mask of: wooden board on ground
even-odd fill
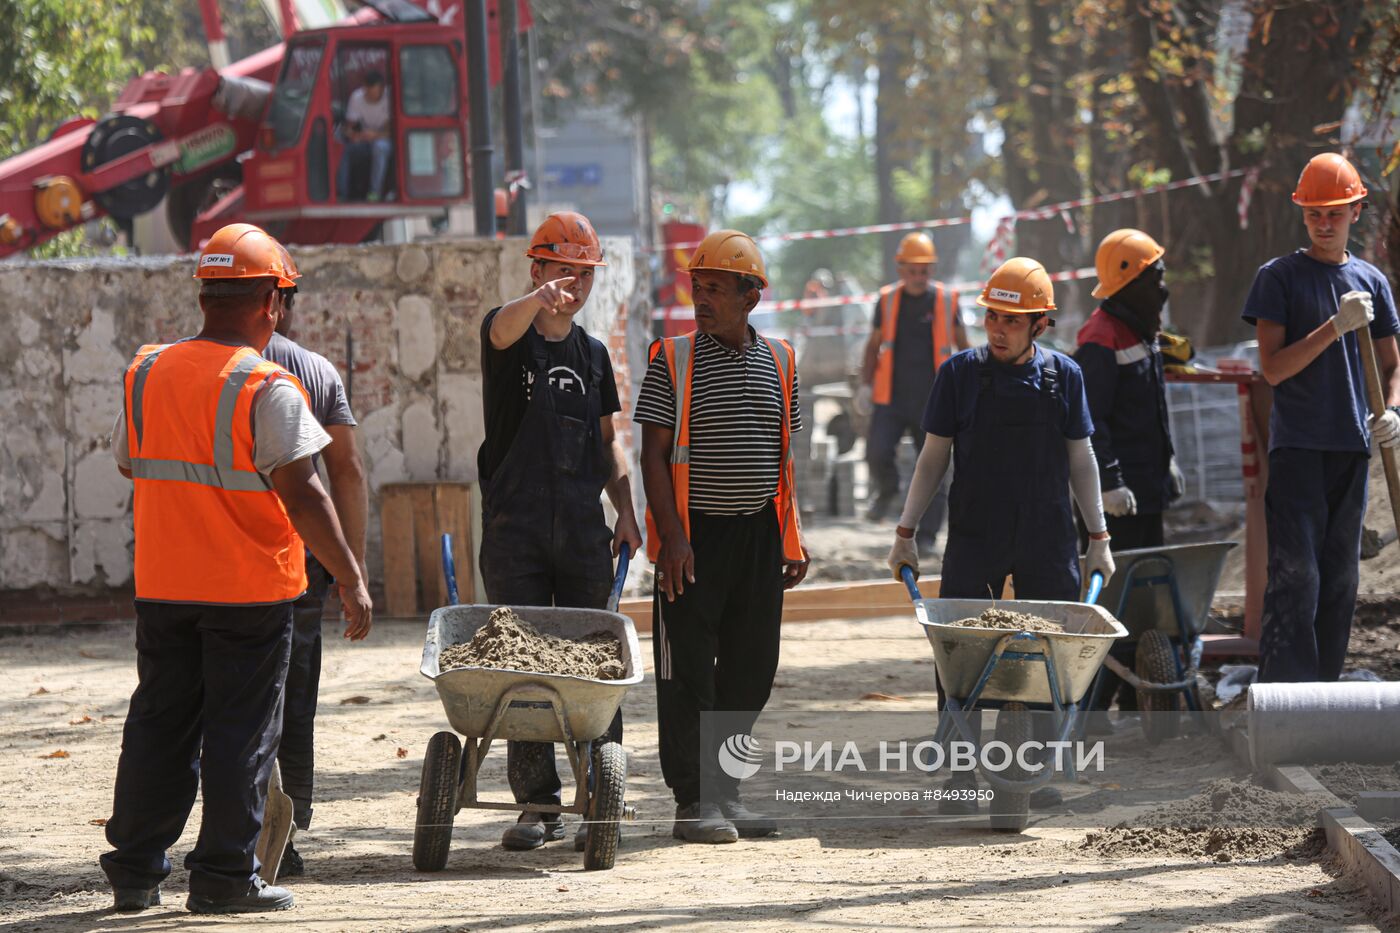
[[[463,483],[389,483],[381,488],[381,524],[383,546],[386,608],[389,617],[406,617],[428,613],[448,602],[441,561],[440,535],[449,532],[452,536],[460,602],[469,603],[476,599],[472,563],[470,487]]]

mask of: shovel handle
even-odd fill
[[[1084,602],[1091,604],[1096,603],[1104,585],[1104,577],[1101,572],[1095,571],[1090,577],[1089,588]]]
[[[922,599],[922,595],[918,587],[912,568],[907,565],[900,566],[900,576],[903,581],[912,601],[916,602]]]
[[[607,611],[616,612],[618,607],[630,564],[631,548],[630,543],[622,542],[619,548],[618,561],[614,579],[607,604]]]
[[[442,533],[441,538],[441,557],[449,605],[459,605],[459,594],[455,570],[455,562],[452,546],[452,537],[450,533]]]
[[[1382,386],[1379,367],[1373,341],[1368,326],[1356,331],[1361,354],[1370,410],[1373,416],[1379,416],[1386,410],[1384,391]],[[1400,533],[1400,472],[1397,468],[1396,454],[1394,449],[1383,447],[1380,449],[1396,530]]]

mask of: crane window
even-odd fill
[[[294,145],[298,139],[311,99],[324,50],[324,42],[309,42],[292,45],[284,61],[283,69],[273,94],[267,121],[273,132],[274,150]]]
[[[457,92],[459,86],[455,63],[448,47],[444,45],[417,45],[404,47],[400,53],[401,96],[403,110],[406,116],[421,117],[452,115],[457,112]]]

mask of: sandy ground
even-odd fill
[[[0,679],[0,786],[0,930],[152,930],[293,925],[311,930],[592,929],[922,929],[1054,928],[1058,930],[1376,929],[1377,920],[1355,885],[1312,859],[1220,864],[1169,858],[1111,859],[1079,849],[1086,823],[1036,819],[1024,835],[993,835],[978,821],[958,827],[922,820],[788,824],[779,837],[719,847],[684,845],[670,839],[670,801],[658,769],[649,640],[642,639],[649,677],[624,704],[631,764],[629,798],[639,811],[612,872],[585,873],[569,842],[531,853],[506,853],[496,844],[508,817],[474,810],[460,813],[447,871],[431,875],[414,872],[409,856],[421,758],[427,739],[446,724],[434,687],[417,673],[422,637],[421,623],[384,623],[360,646],[329,638],[322,684],[316,824],[298,840],[307,862],[307,877],[292,881],[299,902],[293,912],[260,917],[194,918],[183,910],[186,876],[178,864],[191,845],[199,811],[170,855],[178,867],[166,885],[166,905],[137,916],[115,916],[96,859],[105,846],[99,821],[107,816],[124,712],[135,678],[130,625],[0,638],[6,676]],[[931,651],[910,620],[795,625],[785,631],[783,662],[770,709],[878,708],[859,697],[872,690],[903,698],[900,708],[933,709]],[[1139,763],[1142,785],[1168,786],[1180,776],[1227,776],[1231,766],[1199,762],[1188,744],[1168,744]],[[1124,811],[1111,786],[1069,786],[1070,805],[1086,813],[1095,794],[1106,825]],[[494,750],[483,774],[483,787],[504,790],[503,755]]]

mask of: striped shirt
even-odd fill
[[[781,463],[781,387],[778,368],[767,344],[750,329],[752,342],[745,352],[731,351],[707,334],[697,334],[692,385],[690,436],[690,509],[708,514],[733,515],[753,514],[765,508],[777,494]],[[675,429],[675,397],[663,342],[647,370],[634,415],[635,422]],[[791,431],[802,429],[795,373],[790,412]]]

